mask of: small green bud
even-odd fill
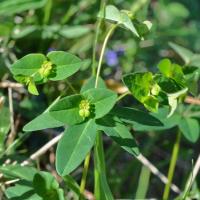
[[[49,61],[44,61],[44,62],[39,70],[39,74],[44,78],[46,78],[51,74],[53,67],[53,63]]]
[[[89,110],[85,110],[85,114],[84,112],[85,116],[85,117],[89,117],[90,113],[90,111]]]
[[[83,108],[82,110],[79,110],[79,115],[82,117],[84,117],[85,112],[84,112]]]
[[[84,109],[89,110],[90,108],[90,102],[89,104],[88,100],[81,100],[80,105],[79,103],[79,108],[82,109]]]
[[[79,107],[80,111],[79,109],[79,115],[84,118],[89,117],[90,113],[90,102],[89,104],[88,100],[81,100],[80,105],[79,103]]]
[[[88,110],[81,109],[83,110],[79,110],[79,115],[84,118],[89,117],[90,113],[90,111]]]

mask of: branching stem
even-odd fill
[[[95,83],[95,88],[99,87],[98,86],[98,79],[100,74],[101,68],[103,57],[107,43],[110,37],[118,25],[119,24],[116,24],[112,25],[106,36],[104,41],[103,44],[101,52],[97,69],[97,71]],[[83,173],[81,181],[80,191],[80,195],[79,199],[81,199],[83,196],[85,189],[86,179],[89,166],[89,164],[91,153],[89,152],[84,162],[84,166]],[[94,66],[95,64],[95,56],[93,51],[93,64]],[[98,35],[96,35],[96,39],[95,46],[96,46]],[[96,71],[93,65],[93,74]],[[100,28],[100,23],[99,25],[99,30]]]

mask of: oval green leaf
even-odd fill
[[[63,136],[59,142],[58,145],[56,152],[56,168],[59,175],[64,176],[68,174],[78,167],[84,159],[94,144],[96,136],[96,126],[95,121],[91,119],[85,123],[77,125],[72,126],[70,127],[65,131]]]
[[[11,71],[15,76],[18,75],[30,76],[37,72],[38,70],[46,59],[46,58],[43,54],[39,54],[35,53],[37,54],[29,54],[16,61],[11,67]]]
[[[82,64],[82,63],[81,59],[72,54],[62,51],[53,51],[49,53],[48,52],[47,56],[50,61],[56,66],[55,69],[55,73],[52,74],[49,78],[49,79],[54,81],[61,80],[65,79],[77,72],[80,68]]]
[[[200,127],[199,129],[199,124],[197,120],[192,118],[182,118],[180,122],[179,123],[179,127],[181,131],[185,137],[185,138],[191,142],[193,142],[193,143],[197,141],[199,137]]]
[[[51,128],[54,128],[64,126],[64,123],[61,122],[57,120],[53,117],[51,115],[49,112],[50,108],[57,103],[60,98],[59,96],[44,112],[31,121],[23,127],[23,131],[28,132],[40,130]]]

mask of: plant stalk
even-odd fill
[[[80,188],[80,193],[79,200],[82,200],[84,196],[84,193],[86,184],[86,180],[89,167],[90,160],[91,154],[90,152],[89,152],[86,157],[84,163],[83,173],[82,176]]]
[[[103,57],[107,43],[110,37],[119,24],[117,23],[118,24],[113,24],[107,34],[103,43],[103,44],[100,56],[98,65],[97,70],[95,85],[95,88],[97,88],[98,84],[98,79],[100,74],[101,68]]]
[[[170,191],[170,188],[174,174],[175,170],[175,168],[178,156],[179,148],[180,147],[181,133],[179,129],[176,137],[176,140],[174,145],[171,159],[168,173],[168,181],[166,185],[165,186],[164,192],[163,195],[163,200],[168,200]]]
[[[114,24],[108,32],[105,38],[102,48],[98,65],[97,70],[96,78],[95,83],[95,88],[97,88],[98,84],[98,79],[100,74],[101,66],[103,58],[103,57],[108,40],[114,31],[118,24]],[[81,200],[83,197],[85,189],[86,181],[89,165],[89,164],[91,153],[89,152],[84,162],[84,166],[83,173],[81,181],[80,191],[80,195],[79,199]],[[96,73],[95,66],[95,52],[93,52],[93,65],[94,74]],[[94,48],[96,48],[98,38],[98,34],[100,33],[96,33],[96,37],[95,40],[96,40],[94,44]],[[100,139],[97,139],[98,143],[101,142],[102,139],[98,137]],[[99,30],[97,31],[100,31],[100,25],[102,24],[99,24]],[[102,5],[105,6],[105,5],[106,4]]]
[[[101,19],[98,19],[96,30],[95,35],[93,47],[92,58],[92,75],[95,76],[96,74],[96,49],[99,35],[101,26],[103,21],[103,18],[99,18]],[[102,10],[100,11],[105,10],[105,5],[106,5],[104,1],[101,1],[100,10]]]
[[[101,133],[98,132],[97,135],[98,133],[96,140],[96,142],[94,148],[94,164],[95,166],[94,171],[95,179],[94,190],[94,194],[96,199],[100,199],[101,197],[100,193],[101,194],[100,190],[101,186],[100,174],[100,170],[105,171],[105,166],[103,146]],[[102,169],[99,168],[103,167],[102,168]]]
[[[96,78],[95,83],[95,88],[97,88],[98,84],[98,80],[100,73],[103,57],[108,40],[114,31],[118,24],[114,24],[108,32],[105,38],[102,48],[98,65],[97,70]],[[79,199],[81,200],[84,195],[85,188],[87,175],[89,166],[89,164],[91,153],[89,152],[84,162],[84,166],[83,173],[81,181],[80,190],[80,195]],[[101,20],[98,24],[97,30],[95,38],[93,54],[93,76],[96,72],[95,65],[95,50],[97,43],[99,33],[100,29],[100,27],[102,22]],[[101,137],[97,137],[97,143],[102,143],[102,139]],[[103,152],[102,148],[101,150],[101,154]]]

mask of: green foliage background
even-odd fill
[[[7,159],[20,162],[24,160],[63,130],[60,126],[67,122],[72,124],[76,123],[77,117],[68,121],[68,117],[60,112],[55,119],[49,114],[49,110],[56,111],[60,109],[58,104],[45,110],[52,103],[59,96],[68,96],[74,94],[74,89],[83,93],[88,89],[86,85],[82,86],[92,73],[91,66],[95,33],[100,6],[100,2],[95,0],[1,0],[0,5],[0,74],[1,82],[10,81],[15,81],[10,71],[12,64],[18,59],[30,53],[49,55],[52,50],[69,52],[69,61],[71,53],[75,55],[78,63],[80,57],[83,61],[80,70],[76,72],[80,66],[77,63],[77,69],[72,72],[60,73],[61,78],[57,77],[58,82],[42,80],[46,84],[39,84],[36,89],[41,94],[37,96],[30,95],[26,89],[13,89],[14,118],[19,121],[16,129],[17,133],[13,141],[8,143],[7,136],[10,129],[9,101],[7,88],[0,87],[0,97],[4,97],[4,105],[0,104],[0,143],[1,165],[0,170],[5,176],[0,181],[3,185],[1,189],[2,193],[0,198],[5,198],[5,193],[10,200],[16,195],[15,191],[25,191],[30,193],[32,199],[46,199],[36,194],[43,194],[50,199],[63,199],[64,194],[70,200],[70,191],[73,195],[72,199],[79,195],[79,187],[76,182],[80,182],[81,176],[81,165],[72,173],[73,179],[67,175],[62,182],[59,178],[55,179],[51,174],[55,174],[54,148],[32,164],[42,171],[39,171],[17,167],[8,170],[3,164]],[[101,199],[112,198],[112,194],[117,198],[140,199],[154,198],[161,199],[164,187],[158,178],[151,173],[127,152],[134,154],[138,149],[128,147],[123,144],[119,144],[127,151],[123,151],[117,144],[116,136],[135,138],[135,142],[141,151],[162,173],[167,174],[172,151],[178,127],[185,137],[181,138],[179,155],[173,180],[183,191],[189,174],[192,170],[192,160],[196,161],[199,154],[199,117],[200,105],[180,104],[172,117],[167,120],[166,116],[169,111],[162,107],[157,114],[151,114],[162,122],[165,128],[155,123],[153,127],[150,116],[145,116],[146,111],[141,103],[141,98],[127,96],[120,103],[119,107],[116,107],[111,111],[119,117],[113,119],[112,115],[99,120],[99,129],[105,131],[115,142],[106,136],[103,136],[106,164],[102,163],[97,168],[106,168],[107,174],[103,174],[101,182],[103,189],[108,195],[99,197]],[[183,71],[189,80],[191,92],[189,95],[199,99],[199,69],[200,37],[199,33],[200,23],[200,2],[196,0],[182,0],[178,1],[166,0],[151,1],[147,0],[108,0],[106,4],[111,4],[121,9],[130,11],[141,21],[150,20],[153,25],[150,33],[143,36],[144,40],[134,37],[134,30],[129,27],[130,31],[124,31],[125,25],[115,31],[107,46],[105,59],[103,63],[101,76],[108,84],[110,79],[114,80],[114,88],[117,88],[118,84],[122,84],[122,75],[127,73],[144,72],[149,71],[153,73],[158,71],[157,67],[160,60],[167,57],[173,62],[185,67]],[[98,60],[103,41],[109,26],[109,22],[103,22],[98,40],[96,54]],[[189,195],[191,198],[200,198],[199,188],[200,184],[198,175]],[[11,187],[5,192],[4,181],[19,177],[23,179],[22,183]],[[57,169],[60,174],[71,171],[70,167],[81,164],[74,161],[77,156],[84,158],[87,151],[83,151],[73,159],[68,168]],[[93,165],[91,163],[87,181],[87,191],[92,191],[94,186],[93,177]],[[109,50],[116,52],[123,51],[117,55],[117,64],[109,65]],[[109,98],[107,102],[103,102],[99,110],[99,115],[103,116],[110,108],[105,106],[109,104]],[[78,134],[83,128],[84,124],[79,127],[69,129],[70,134],[77,134],[76,137],[82,139]],[[120,120],[125,121],[133,130],[131,135],[125,129]],[[96,128],[91,119],[85,123],[91,123],[89,127],[91,136]],[[103,83],[100,83],[99,96],[106,94]],[[78,144],[71,142],[66,133],[65,138],[75,148],[79,148]],[[112,122],[117,124],[115,130],[108,127]],[[179,198],[175,193],[171,192],[170,199]],[[137,117],[133,119],[128,118],[134,111]],[[106,176],[112,193],[107,190]],[[30,171],[29,177],[24,177],[25,170]],[[186,111],[187,115],[181,118],[179,114]],[[123,109],[122,106],[134,107],[130,109]],[[162,74],[169,73],[160,68]],[[145,111],[145,113],[138,112],[137,108]],[[25,134],[24,131],[37,131]],[[16,170],[17,175],[9,173]],[[44,124],[51,119],[51,124]],[[182,50],[177,44],[186,48]],[[91,145],[86,146],[87,150],[91,148]],[[33,93],[37,93],[33,85]],[[110,94],[110,100],[112,104],[112,94]],[[42,128],[49,128],[43,132]],[[58,154],[65,155],[65,151]],[[102,155],[97,158],[103,160]],[[29,122],[33,119],[34,125]],[[44,115],[38,117],[43,111]],[[67,80],[60,80],[64,78],[68,77]],[[23,72],[19,68],[20,75]],[[37,182],[41,183],[40,188]],[[51,185],[44,185],[51,182]],[[94,80],[90,81],[94,84]]]

